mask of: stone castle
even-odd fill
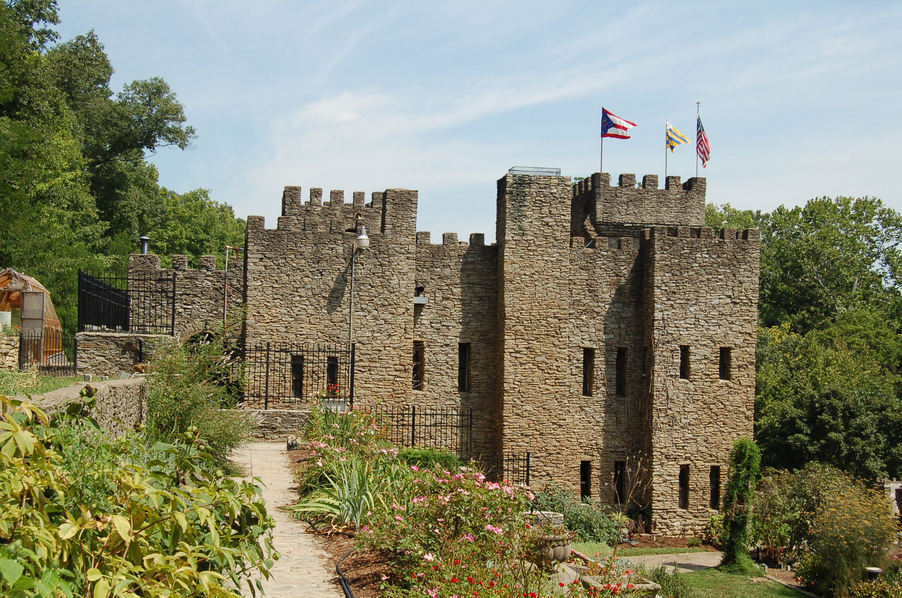
[[[188,269],[185,256],[172,257],[180,291],[171,312],[176,334],[188,334],[202,319],[223,319],[223,286],[233,302],[244,305],[244,345],[267,343],[348,343],[352,265],[353,277],[354,406],[410,405],[475,410],[473,441],[482,451],[531,453],[532,486],[539,488],[551,483],[603,502],[623,501],[647,506],[658,534],[696,532],[720,504],[732,440],[752,434],[759,255],[759,231],[726,229],[716,234],[704,225],[706,179],[668,177],[662,190],[656,176],[621,175],[617,186],[611,186],[608,174],[597,174],[573,184],[569,177],[512,172],[497,182],[497,242],[487,246],[479,233],[462,242],[448,232],[434,245],[428,233],[416,232],[417,192],[400,188],[373,193],[369,202],[359,191],[345,204],[343,191],[332,191],[325,202],[320,189],[311,189],[306,202],[299,187],[285,187],[277,228],[266,228],[263,216],[248,217],[244,259],[233,262],[227,277],[208,256],[198,270]],[[133,272],[162,272],[157,255],[135,255],[130,265]],[[354,242],[365,225],[370,247],[352,257]],[[268,409],[297,408],[290,400],[271,400]],[[96,338],[80,344],[108,352]]]

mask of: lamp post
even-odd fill
[[[354,303],[354,289],[355,267],[357,254],[369,248],[370,241],[367,235],[365,225],[361,225],[360,230],[354,242],[352,249],[349,300],[349,319],[348,350],[350,351],[353,344],[353,325]]]

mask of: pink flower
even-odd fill
[[[411,471],[417,472],[418,470],[419,472],[419,467],[416,465],[411,465],[410,467]]]
[[[395,515],[394,518],[395,520],[399,521],[403,521],[403,517],[399,515]]]
[[[484,529],[488,531],[490,531],[496,534],[500,535],[504,534],[502,528],[488,524],[487,524]]]
[[[432,553],[426,553],[424,556],[424,560],[429,561],[433,561],[435,557],[434,556]]]
[[[470,533],[465,533],[461,538],[462,541],[466,541],[473,542],[475,541],[475,537]]]

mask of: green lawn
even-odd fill
[[[27,394],[34,395],[48,392],[75,384],[84,380],[83,376],[75,376],[59,377],[38,375],[34,372],[0,371],[0,394],[9,396]]]
[[[706,551],[706,549],[699,547],[684,547],[680,548],[666,547],[650,547],[646,548],[618,548],[617,554],[624,557],[645,555],[668,554],[676,554],[700,552]],[[610,554],[611,548],[604,543],[580,542],[572,544],[572,548],[591,557],[595,553],[602,555]]]
[[[691,588],[693,595],[701,597],[714,596],[722,598],[799,598],[803,595],[776,582],[770,580],[764,581],[759,578],[724,573],[716,569],[706,569],[680,575]]]

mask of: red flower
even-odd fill
[[[459,582],[459,579],[456,577],[451,577],[450,580],[451,583],[455,583]]]

